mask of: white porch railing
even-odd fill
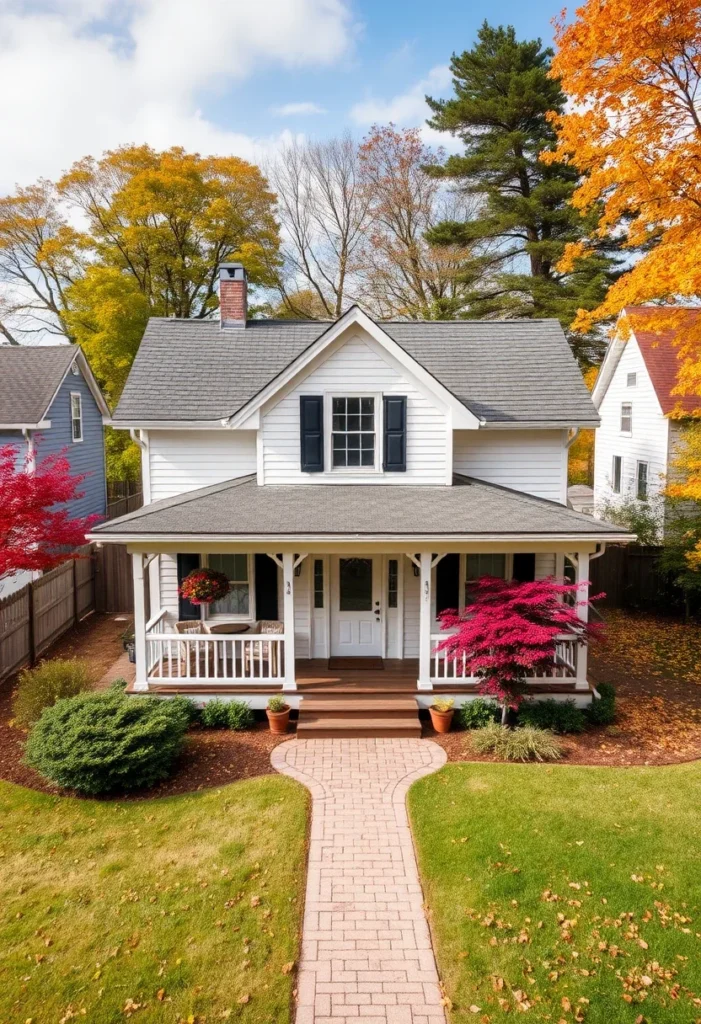
[[[160,618],[146,636],[146,661],[148,678],[153,682],[171,682],[181,684],[209,683],[254,684],[282,684],[285,676],[285,634],[234,634],[230,635],[182,634],[165,632]]]
[[[439,644],[448,637],[448,631],[431,635],[431,683],[458,683],[477,686],[479,678],[468,674],[465,654],[457,658],[448,658],[448,652],[437,650]],[[563,635],[556,640],[555,651],[555,665],[546,675],[529,677],[525,682],[535,684],[560,679],[574,679],[577,675],[577,663],[578,645],[576,639],[569,635]]]

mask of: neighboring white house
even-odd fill
[[[591,396],[602,420],[595,437],[594,504],[598,510],[632,499],[659,505],[662,516],[662,495],[684,422],[684,414],[690,414],[701,405],[700,397],[674,395],[679,365],[673,331],[656,333],[648,329],[649,320],[655,311],[653,307],[629,307],[625,311],[632,332],[625,340],[619,331],[611,341]],[[685,310],[688,320],[701,316],[701,309]]]
[[[528,580],[563,573],[566,558],[572,562],[585,595],[589,562],[608,542],[631,539],[624,530],[567,508],[567,448],[576,427],[596,427],[599,419],[558,321],[375,322],[355,306],[335,322],[246,320],[246,275],[241,265],[225,264],[220,271],[221,321],[151,319],[112,423],[131,431],[142,447],[144,508],[96,528],[94,541],[127,544],[134,558],[137,672],[136,691],[241,694],[261,708],[271,687],[293,691],[316,670],[324,680],[339,658],[403,670],[417,696],[446,685],[460,701],[474,692],[476,682],[435,652],[440,636],[436,615],[445,607],[465,607],[473,580],[487,573]],[[570,637],[559,644],[555,676],[531,681],[533,686],[590,700],[585,651]],[[193,568],[207,565],[228,573],[232,593],[203,613],[179,597],[178,584]],[[144,579],[148,587],[149,621],[145,622]]]

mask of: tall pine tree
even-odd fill
[[[567,165],[541,163],[540,154],[555,147],[556,135],[547,118],[549,111],[562,112],[566,99],[558,81],[548,76],[553,51],[542,46],[541,40],[518,41],[513,26],[493,28],[485,21],[473,48],[451,58],[455,96],[444,101],[426,97],[433,112],[430,126],[460,137],[466,153],[449,157],[443,166],[426,170],[456,181],[462,189],[483,199],[478,215],[467,223],[445,222],[435,228],[428,242],[472,245],[484,242],[484,280],[470,297],[468,317],[557,317],[567,331],[579,308],[591,309],[601,302],[616,273],[615,242],[606,242],[566,274],[555,269],[566,244],[591,235],[592,217],[584,218],[568,204],[577,184],[577,172]],[[568,335],[583,363],[597,356],[598,338]]]

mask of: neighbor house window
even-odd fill
[[[648,463],[644,462],[637,462],[637,468],[636,491],[638,500],[647,500],[648,494]]]
[[[500,578],[506,578],[506,556],[502,554],[495,554],[485,553],[483,554],[467,554],[466,561],[465,604],[471,603],[476,583],[481,577],[488,576]]]
[[[637,386],[637,372],[632,372],[627,374],[627,387],[633,387]]]
[[[332,397],[332,465],[337,468],[356,467],[374,468],[376,462],[376,452],[375,401],[374,397]]]
[[[70,399],[71,421],[71,434],[73,442],[81,442],[83,438],[82,407],[81,396],[79,393],[71,393]]]
[[[314,590],[314,609],[324,609],[324,584],[323,559],[315,559],[313,572]]]
[[[612,478],[611,483],[613,492],[619,494],[621,491],[622,467],[622,457],[615,455],[612,461]]]
[[[208,567],[223,573],[227,576],[231,588],[229,593],[226,597],[214,602],[209,606],[210,614],[230,614],[244,616],[249,615],[250,600],[249,563],[247,554],[209,554],[208,559]]]
[[[621,412],[620,429],[622,433],[631,434],[632,432],[632,403],[622,403],[621,408]]]
[[[398,608],[398,559],[390,559],[388,562],[388,608]]]

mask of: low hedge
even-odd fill
[[[531,700],[524,703],[519,707],[518,716],[519,724],[549,730],[557,734],[582,733],[587,728],[587,718],[582,710],[578,708],[573,700],[559,701],[551,699],[540,701]]]
[[[608,725],[614,723],[616,716],[616,691],[614,685],[607,683],[600,683],[595,686],[599,694],[599,699],[594,699],[586,710],[586,716],[590,723],[594,725]]]
[[[458,709],[457,714],[459,725],[465,729],[474,729],[481,728],[501,718],[501,711],[498,705],[493,701],[480,698],[467,701]]]
[[[149,696],[128,696],[115,689],[100,693],[87,693],[63,700],[45,709],[29,737],[26,749],[26,762],[45,778],[61,786],[91,795],[130,790],[149,786],[169,776],[174,761],[181,750],[189,720],[181,702],[164,700]]]

